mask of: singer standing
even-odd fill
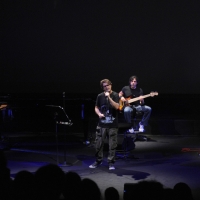
[[[95,113],[98,115],[99,119],[98,126],[101,128],[99,128],[97,133],[96,134],[96,152],[95,156],[96,158],[95,162],[91,165],[90,164],[89,168],[95,168],[102,164],[103,158],[103,149],[106,137],[108,137],[109,145],[109,153],[107,159],[108,164],[109,166],[109,170],[114,170],[115,156],[117,144],[118,124],[118,116],[119,100],[119,96],[117,92],[112,91],[112,84],[110,80],[108,79],[104,79],[100,81],[100,86],[103,90],[103,92],[99,94],[98,95],[96,100],[95,109]]]

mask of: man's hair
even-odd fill
[[[100,81],[100,87],[103,88],[103,83],[107,83],[108,85],[112,85],[111,81],[108,79],[104,79]]]
[[[136,80],[138,84],[139,80],[138,77],[134,75],[135,76],[131,76],[129,79],[129,83],[135,79],[136,79]]]

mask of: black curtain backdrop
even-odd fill
[[[163,1],[158,0],[118,1],[102,1],[94,0],[90,1],[44,0],[35,0],[19,1],[3,0],[1,4],[1,19],[2,24],[1,37],[1,77],[0,92],[49,92],[84,93],[100,93],[99,80],[107,78],[113,82],[113,90],[120,91],[123,86],[128,84],[129,77],[136,74],[139,78],[140,84],[146,94],[156,90],[160,93],[174,93],[179,94],[200,93],[200,81],[199,77],[200,69],[200,1],[183,0]]]

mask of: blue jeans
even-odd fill
[[[136,111],[142,111],[144,114],[140,122],[140,124],[146,126],[148,125],[148,121],[150,117],[151,113],[151,109],[152,111],[151,107],[150,107],[146,105],[137,105],[139,106],[129,107],[131,106],[126,106],[124,109],[124,113],[125,121],[126,119],[127,123],[131,123],[133,109],[136,109]]]

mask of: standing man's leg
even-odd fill
[[[98,133],[97,131],[96,146],[96,152],[95,157],[96,155],[96,161],[98,162],[102,162],[103,158],[103,149],[106,137],[106,135],[107,129],[105,128],[100,128]]]
[[[107,130],[106,128],[101,128],[100,127],[99,132],[96,133],[96,142],[95,146],[96,150],[95,156],[96,158],[95,162],[91,165],[90,164],[89,168],[95,168],[97,167],[102,163],[103,159],[103,149],[106,136]]]
[[[118,129],[116,128],[110,128],[109,131],[109,151],[108,160],[109,166],[109,170],[113,170],[115,169],[113,165],[115,162],[115,157],[117,145],[118,144],[117,139]]]

